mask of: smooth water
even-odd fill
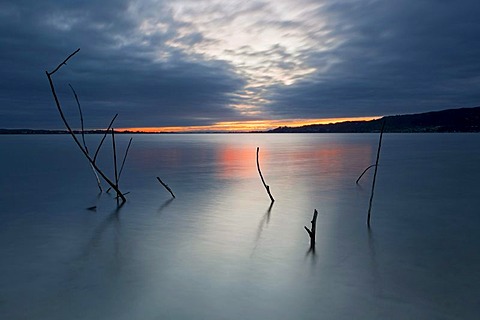
[[[65,135],[0,136],[0,319],[477,319],[480,312],[480,134],[385,134],[383,142],[372,213],[372,228],[367,230],[366,220],[373,170],[363,177],[358,186],[355,181],[364,168],[375,162],[378,134],[184,134],[178,135],[135,135],[120,183],[122,191],[129,192],[127,204],[118,209],[112,194],[99,194],[94,175],[70,137]],[[316,253],[309,252],[309,238],[303,227],[309,226],[314,208],[318,210]],[[260,149],[260,167],[276,201],[272,206],[257,172],[255,157],[257,145]],[[107,145],[98,161],[109,175],[114,172]],[[157,182],[158,175],[174,190],[176,200]],[[118,135],[118,150],[123,153],[129,137]],[[86,136],[92,149],[101,136]],[[86,209],[96,205],[96,211]]]

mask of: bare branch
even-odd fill
[[[57,72],[63,65],[66,65],[66,62],[71,58],[77,53],[80,51],[80,48],[79,48],[71,54],[61,63],[51,72],[46,72],[48,76],[50,76]]]
[[[374,164],[369,166],[362,172],[362,173],[358,178],[356,181],[356,184],[358,184],[360,180],[367,171],[371,168],[377,166]]]
[[[262,182],[270,198],[272,203],[275,201],[270,191],[270,187],[266,184],[260,169],[259,160],[259,147],[257,147],[256,154],[256,158],[257,168]]]
[[[130,138],[128,145],[125,152],[121,167],[120,168],[119,174],[118,176],[119,181],[123,170],[126,160],[127,156],[132,142],[133,138]]]
[[[304,227],[308,234],[310,238],[310,248],[311,250],[315,250],[316,232],[316,222],[318,214],[318,212],[315,208],[314,212],[313,217],[311,221],[311,229],[310,229],[305,226]]]
[[[124,203],[126,199],[123,195],[108,177],[102,172],[89,155],[80,142],[74,133],[64,115],[60,102],[56,93],[55,87],[51,76],[63,65],[67,63],[65,62],[80,50],[78,49],[63,61],[54,71],[50,72],[46,71],[47,78],[48,78],[51,90],[57,109],[66,128],[76,144],[95,169],[102,177],[120,196]]]
[[[114,170],[115,180],[115,184],[117,187],[118,189],[118,178],[117,163],[116,150],[115,135],[115,131],[113,127],[111,130],[112,141],[113,153]],[[118,194],[117,195],[118,197]]]
[[[76,92],[71,84],[68,84],[70,87],[74,95],[77,105],[79,112],[81,124],[81,133],[83,145],[87,153],[89,153],[88,148],[86,144],[85,138],[84,125],[83,115],[80,103]]]
[[[115,120],[118,115],[119,114],[116,114],[111,121],[108,127],[105,131],[104,135],[99,144],[94,155],[93,160],[95,162],[101,147],[105,139]]]
[[[171,194],[174,199],[175,197],[175,196],[169,186],[163,182],[160,178],[161,177],[157,177],[158,181],[162,184],[167,191],[171,193],[169,194]]]
[[[371,194],[369,202],[369,206],[367,218],[367,225],[370,229],[370,225],[371,211],[373,199],[375,186],[377,171],[381,148],[383,135],[385,126],[385,120],[383,120],[383,121],[380,134],[378,147],[377,152],[375,167],[373,179],[372,184]]]

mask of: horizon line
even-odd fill
[[[211,132],[238,133],[259,132],[271,130],[280,127],[299,127],[307,125],[324,124],[332,124],[341,122],[356,121],[368,121],[380,119],[383,116],[371,116],[369,117],[353,117],[331,118],[309,119],[297,119],[275,120],[259,120],[237,121],[225,121],[217,122],[211,125],[181,126],[138,127],[127,127],[115,128],[115,130],[122,131],[154,133],[206,133]]]

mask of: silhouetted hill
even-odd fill
[[[388,116],[376,120],[366,121],[351,121],[328,124],[317,124],[298,127],[279,127],[267,132],[276,133],[355,133],[378,132],[381,127],[381,122],[386,119],[385,132],[480,132],[480,107],[469,108],[451,109],[439,111],[415,114]]]

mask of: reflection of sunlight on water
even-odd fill
[[[238,146],[225,144],[220,147],[218,151],[218,173],[221,178],[239,178],[243,179],[252,177],[258,175],[256,168],[252,163],[254,164],[255,158],[255,147],[248,145],[244,145]],[[269,153],[265,153],[261,155],[266,158]]]

